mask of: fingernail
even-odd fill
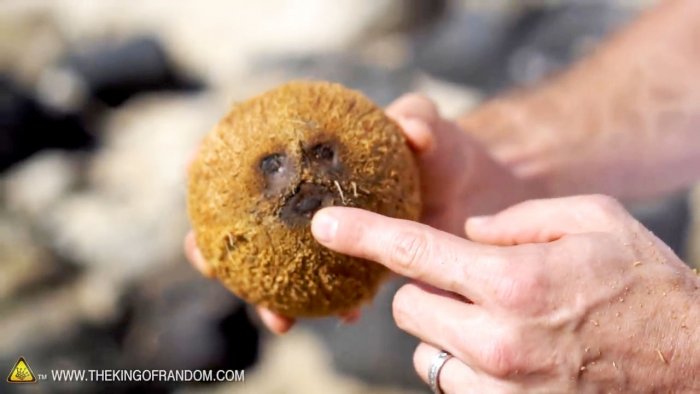
[[[413,117],[401,117],[397,120],[405,135],[409,141],[409,143],[414,149],[420,153],[428,153],[434,149],[434,140],[431,129],[431,126],[422,119]]]
[[[324,243],[331,242],[334,238],[337,232],[338,222],[336,218],[324,210],[320,210],[313,218],[311,228],[312,233],[318,241]]]
[[[429,130],[429,125],[423,120],[419,118],[410,116],[402,116],[397,119],[397,122],[404,128],[412,131],[416,131],[424,134],[425,130]]]

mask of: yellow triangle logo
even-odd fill
[[[9,375],[7,378],[7,382],[14,383],[32,383],[36,382],[36,378],[26,361],[23,357],[19,357],[18,361],[15,364],[11,370]]]

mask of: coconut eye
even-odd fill
[[[264,156],[259,159],[258,166],[259,175],[262,179],[264,183],[264,194],[268,197],[277,195],[290,187],[295,177],[296,171],[296,167],[291,158],[281,151]]]
[[[335,157],[335,151],[334,147],[328,144],[324,143],[319,143],[311,148],[311,154],[314,159],[318,161],[324,161],[331,162]]]
[[[284,154],[275,153],[267,156],[261,159],[260,164],[260,169],[264,175],[270,175],[283,171],[284,162],[283,164]]]

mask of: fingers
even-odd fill
[[[453,357],[445,362],[439,372],[437,382],[444,393],[490,392],[480,382],[479,376],[467,365],[457,358]],[[420,378],[427,384],[429,384],[429,371],[435,357],[442,351],[426,343],[420,343],[416,349],[413,360],[415,369]]]
[[[476,367],[481,367],[480,350],[482,344],[493,342],[494,338],[501,330],[499,323],[495,322],[485,310],[479,306],[433,291],[429,288],[415,284],[406,284],[395,294],[393,305],[393,315],[397,325],[401,329],[425,342],[430,343],[445,350]]]
[[[401,97],[388,107],[386,111],[387,115],[399,124],[412,149],[418,153],[423,153],[431,151],[434,147],[435,143],[432,130],[437,122],[440,118],[439,112],[433,102],[425,97],[417,94],[409,94]]]
[[[196,244],[195,235],[193,231],[189,231],[184,240],[184,249],[187,260],[204,276],[208,278],[215,278],[215,273],[213,269],[206,261]]]
[[[257,307],[256,309],[264,325],[271,331],[276,334],[281,335],[287,332],[291,329],[295,322],[295,320],[291,318],[285,317],[262,307]]]
[[[613,231],[619,224],[619,218],[628,216],[625,210],[617,201],[610,197],[599,195],[590,195],[550,199],[532,200],[517,204],[492,216],[471,218],[466,221],[465,230],[468,237],[474,241],[478,242],[501,245],[510,245],[526,243],[550,242],[568,234],[607,231]]]
[[[434,136],[429,125],[423,120],[416,118],[400,118],[395,120],[399,125],[411,148],[418,154],[428,153],[434,149],[435,143]]]
[[[440,119],[440,115],[438,110],[434,103],[429,99],[422,95],[414,93],[410,93],[402,96],[389,105],[386,110],[386,114],[393,119],[404,118],[417,118],[421,119],[429,125]]]
[[[479,245],[455,236],[415,222],[391,218],[357,208],[329,207],[318,211],[312,221],[311,229],[316,240],[326,247],[341,253],[374,261],[384,265],[396,273],[466,297],[475,302],[486,299],[489,285],[499,282],[505,268],[505,263],[508,253],[508,249],[485,245]]]
[[[256,310],[262,322],[269,330],[278,335],[281,335],[286,333],[293,327],[297,320],[276,313],[264,307],[256,307]],[[361,314],[359,310],[354,310],[339,316],[342,322],[346,324],[351,324],[357,322],[359,319]]]
[[[351,324],[355,323],[360,319],[361,313],[359,309],[356,309],[344,314],[340,315],[342,322],[347,324]]]

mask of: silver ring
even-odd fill
[[[442,351],[436,355],[431,364],[429,369],[428,378],[430,388],[434,394],[443,394],[439,384],[439,378],[440,370],[449,359],[453,356],[446,351]]]

